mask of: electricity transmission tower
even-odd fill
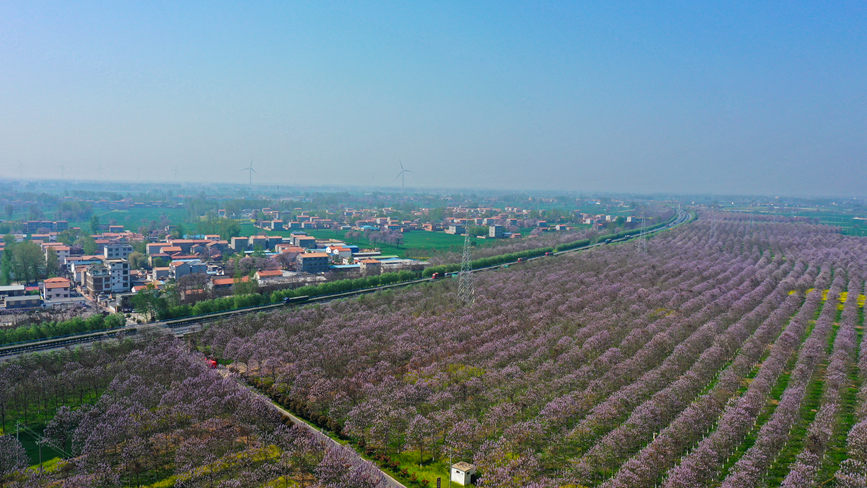
[[[646,222],[646,212],[643,210],[641,220],[641,229],[638,240],[637,245],[637,253],[642,255],[647,254],[647,245]]]
[[[471,253],[470,242],[470,233],[468,228],[465,235],[461,267],[459,275],[458,294],[459,300],[464,304],[468,305],[474,303],[474,290],[472,278],[472,272],[470,262]]]

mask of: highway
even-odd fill
[[[311,297],[298,297],[287,302],[227,311],[199,316],[153,322],[140,325],[126,326],[121,328],[9,345],[0,347],[0,361],[7,360],[25,354],[63,349],[68,347],[84,345],[108,339],[136,339],[148,336],[148,332],[171,333],[179,337],[199,331],[206,323],[252,313],[264,312],[282,308],[324,302],[367,294],[389,289],[398,288],[434,281],[436,278],[421,278],[416,280],[334,294]],[[611,239],[564,251],[552,252],[554,256],[584,251],[605,245],[614,244],[640,238],[643,234],[635,234],[615,239]],[[692,219],[689,213],[678,210],[678,214],[674,220],[663,226],[646,232],[642,236],[649,236],[681,225]],[[475,273],[498,269],[507,268],[521,261],[515,261],[475,269],[470,272]],[[552,256],[538,256],[521,260],[526,262],[541,259],[550,259]]]

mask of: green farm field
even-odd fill
[[[372,242],[362,237],[352,239],[347,243],[357,245],[361,248],[378,248],[386,255],[394,255],[411,258],[424,258],[435,252],[450,251],[458,251],[462,248],[464,241],[464,236],[446,234],[442,232],[412,231],[403,234],[403,245],[397,246]],[[318,229],[314,230],[304,230],[308,234],[320,239],[334,239],[346,241],[346,231],[336,230]],[[240,226],[242,235],[246,236],[262,234],[288,236],[293,233],[289,231],[265,231],[254,226],[249,222],[243,222]],[[488,246],[493,245],[498,241],[482,239],[473,239],[476,246]]]
[[[743,207],[736,210],[740,212],[750,212],[758,214],[773,215],[778,215],[792,217],[803,217],[817,220],[820,224],[838,227],[842,234],[862,237],[867,236],[867,215],[854,215],[850,213],[839,212],[832,209],[820,207],[812,208],[803,208],[795,210],[760,210]]]
[[[175,225],[180,224],[192,227],[193,224],[187,222],[187,214],[186,209],[180,208],[132,208],[134,209],[114,210],[105,210],[101,209],[94,212],[99,220],[100,224],[123,225],[125,229],[135,231],[141,226],[152,221],[160,222],[164,215],[168,222]],[[89,220],[85,221],[76,221],[70,222],[70,227],[80,227],[83,229],[89,229]]]

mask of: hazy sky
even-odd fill
[[[399,159],[411,170],[407,186],[515,188],[596,191],[755,193],[807,195],[864,195],[867,181],[867,2],[575,2],[255,2],[46,2],[0,1],[0,177],[73,177],[92,178],[245,182],[248,176],[239,169],[254,161],[254,181],[293,184],[398,185]]]

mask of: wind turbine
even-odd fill
[[[249,166],[241,169],[243,171],[248,171],[249,173],[249,184],[252,185],[252,174],[256,172],[254,168],[253,167],[253,160],[251,160]]]
[[[395,179],[400,178],[402,183],[402,189],[405,193],[405,175],[412,172],[412,171],[409,170],[405,168],[401,161],[399,159],[399,162],[401,170],[397,175]]]

